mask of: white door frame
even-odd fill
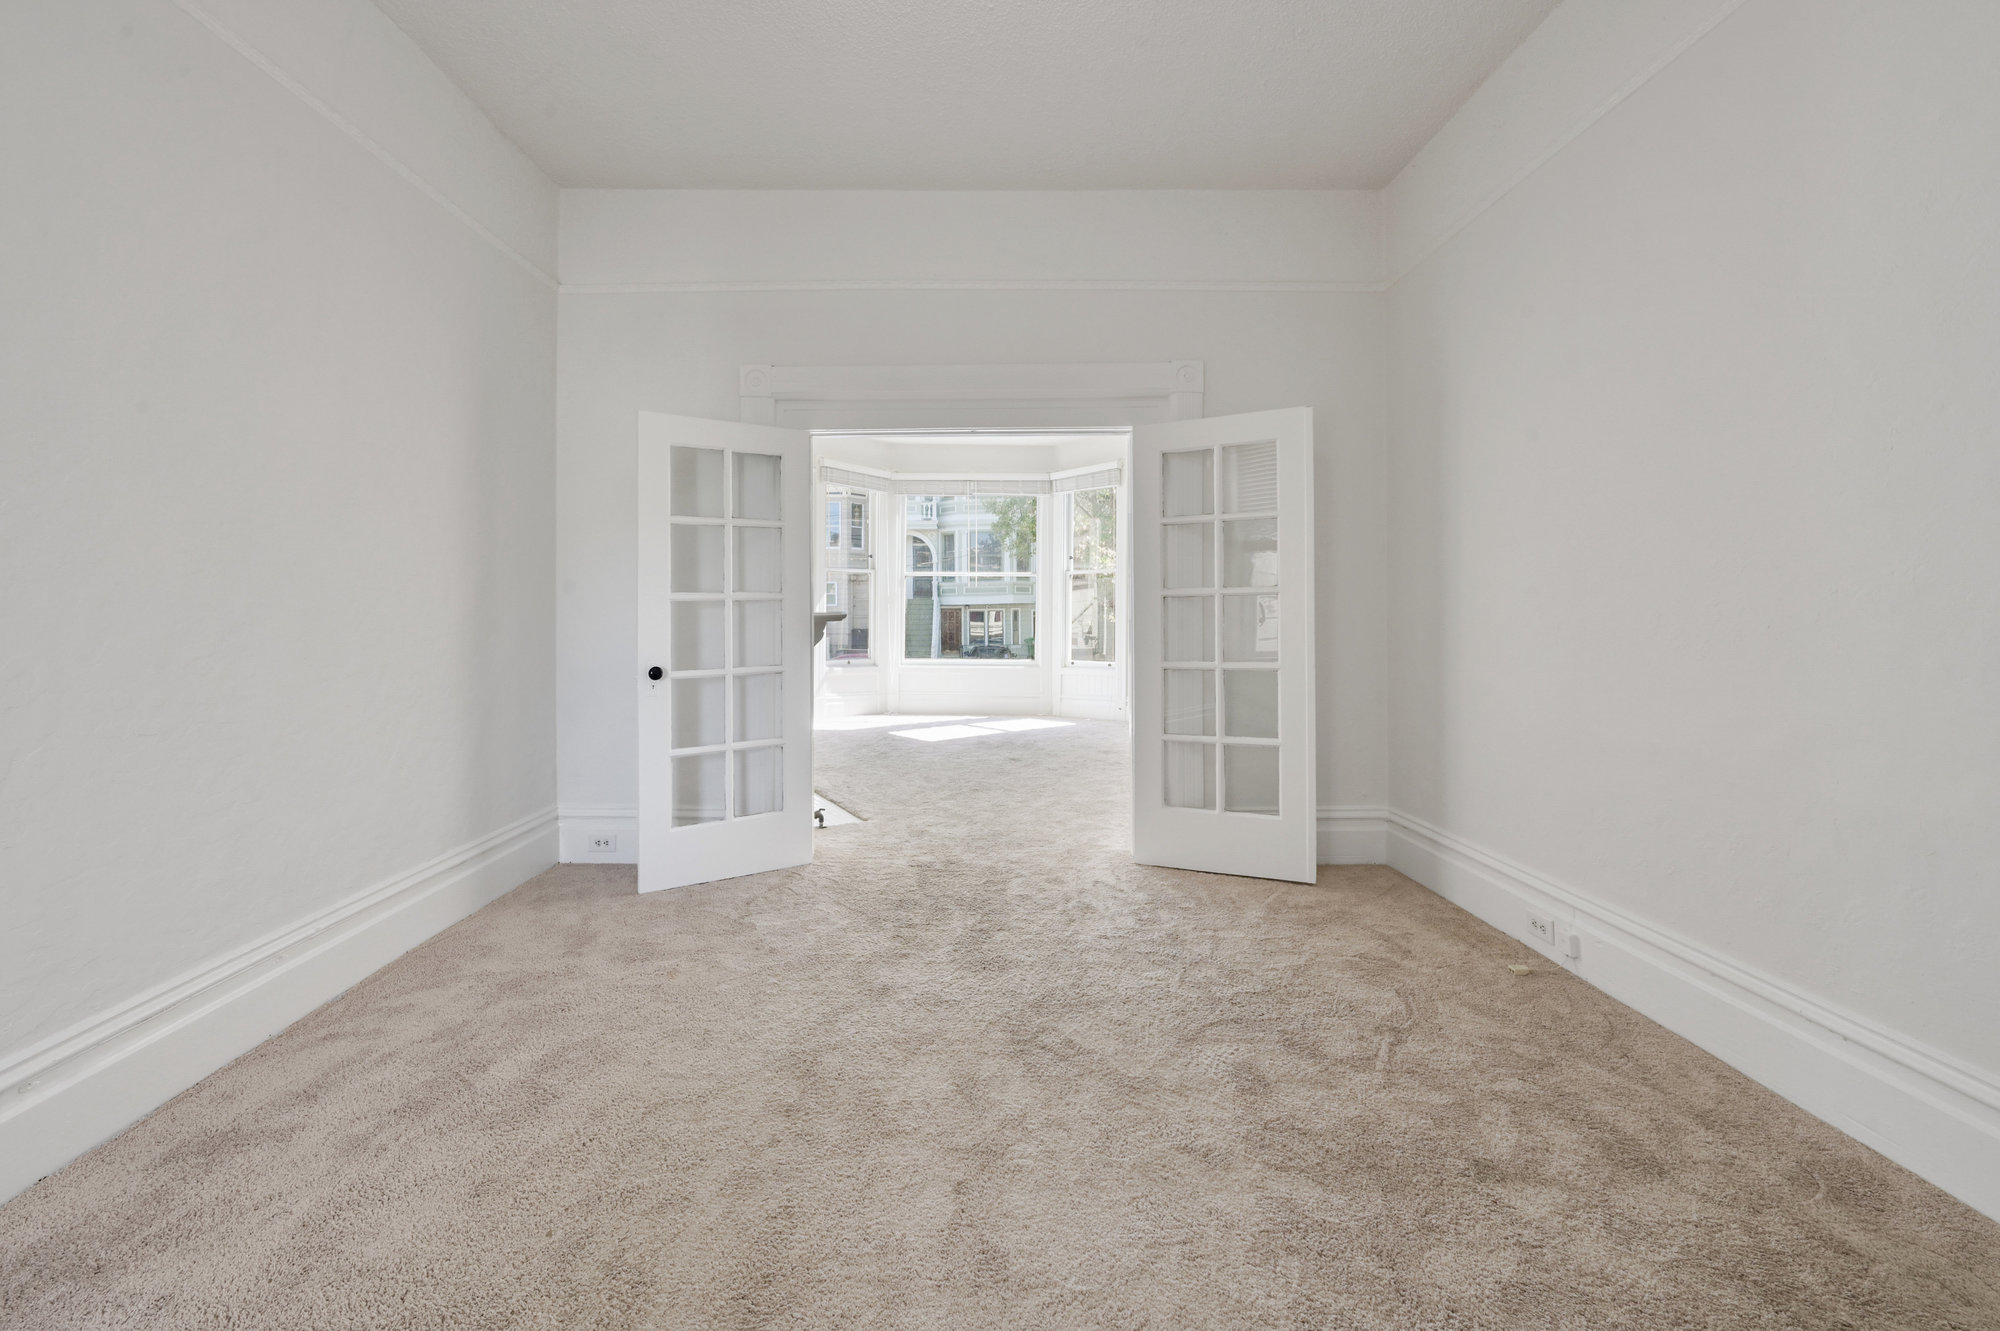
[[[742,421],[815,430],[868,430],[1129,427],[1204,416],[1206,368],[1200,359],[1162,362],[865,366],[783,366],[750,363],[739,367],[739,402]],[[900,614],[901,518],[892,534],[888,503],[877,514],[873,619],[885,632],[896,620],[883,614],[891,590],[898,592],[893,609]],[[1121,615],[1121,686],[1129,707],[1133,686],[1128,616]],[[875,667],[883,671],[885,704],[894,709],[899,693],[895,661],[878,653]],[[1129,541],[1130,446],[1121,489],[1121,547]],[[1044,605],[1053,609],[1057,561],[1044,560]],[[1046,710],[1053,710],[1063,662],[1057,658],[1048,673]],[[1120,584],[1129,585],[1130,553],[1121,550]]]

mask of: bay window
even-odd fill
[[[907,659],[1030,660],[1036,659],[1038,499],[1030,495],[1008,496],[904,496],[904,654]]]
[[[1069,496],[1069,659],[1072,664],[1112,663],[1115,659],[1116,623],[1117,488],[1075,490]]]
[[[834,665],[868,664],[872,656],[870,621],[872,582],[872,495],[868,491],[830,485],[825,488],[824,571],[823,610],[845,612],[846,619],[827,625],[826,636],[828,660]]]

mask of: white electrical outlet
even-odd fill
[[[590,836],[588,853],[596,855],[617,853],[618,845],[618,838],[616,833],[600,833]]]
[[[1531,914],[1527,917],[1531,935],[1539,942],[1551,948],[1556,947],[1556,930],[1554,922],[1548,918]]]

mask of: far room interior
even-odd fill
[[[0,1328],[961,1327],[2000,1328],[2000,448],[2000,6],[1985,0],[1016,0],[984,5],[559,0],[14,0],[0,18],[0,959]]]
[[[814,560],[814,585],[822,589],[815,618],[814,731],[885,728],[900,738],[933,745],[1063,727],[1081,718],[1125,725],[1128,717],[1129,649],[1117,608],[1124,593],[1123,479],[1130,452],[1129,431],[1115,428],[1067,432],[996,428],[977,431],[815,432],[813,471],[823,525]],[[815,818],[852,819],[815,772]]]
[[[979,432],[814,433],[814,461],[825,522],[815,561],[823,614],[830,615],[815,692],[815,716],[839,717],[897,712],[1069,716],[1124,720],[1127,658],[1119,615],[1124,526],[1119,519],[1130,431],[1105,429],[1067,433],[1010,429]]]

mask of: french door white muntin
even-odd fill
[[[1133,436],[1132,503],[1134,857],[1144,864],[1311,883],[1317,877],[1316,833],[1312,427],[1311,409],[1296,408],[1135,427]]]
[[[639,891],[647,892],[797,865],[811,860],[811,444],[806,431],[641,412],[637,438]]]

